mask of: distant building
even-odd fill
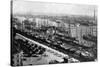
[[[16,16],[14,17],[18,19],[21,24],[22,22],[23,21],[27,18],[24,17]]]
[[[44,26],[46,27],[51,26],[57,26],[57,23],[53,21],[51,21],[48,19],[46,19],[36,18],[35,22],[36,20],[36,27],[39,27]]]

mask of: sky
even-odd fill
[[[84,15],[93,16],[94,14],[94,10],[97,10],[97,6],[91,5],[87,5],[73,4],[66,4],[68,3],[64,4],[56,3],[40,2],[26,1],[22,1],[16,0],[14,1],[13,2],[13,8],[12,9],[14,14],[18,13],[21,14],[31,13],[32,14],[61,14],[76,15]],[[96,12],[97,14],[97,11]]]

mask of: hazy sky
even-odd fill
[[[51,3],[39,2],[25,1],[21,1],[15,0],[17,1],[13,1],[13,13],[22,13],[22,14],[27,13],[31,13],[35,14],[33,13],[42,14],[64,14],[79,15],[86,15],[93,16],[94,10],[95,8],[96,10],[96,6],[90,5],[92,6],[88,5],[83,5],[69,4],[63,4]]]

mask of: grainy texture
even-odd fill
[[[97,59],[97,6],[92,5],[88,5],[70,4],[61,4],[53,3],[39,2],[21,1],[17,1],[17,0],[11,2],[11,65],[14,66],[19,66],[38,65],[49,64],[68,63],[74,63],[85,62],[96,61]]]

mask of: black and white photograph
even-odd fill
[[[11,19],[10,23],[11,25],[11,45],[10,49],[11,57],[10,62],[11,66],[30,66],[39,65],[58,64],[73,63],[92,62],[97,62],[98,58],[97,59],[98,46],[97,41],[98,35],[97,36],[98,31],[97,28],[98,24],[97,17],[97,6],[95,5],[82,4],[66,3],[47,2],[32,1],[16,0],[11,0],[11,15],[10,13]]]

